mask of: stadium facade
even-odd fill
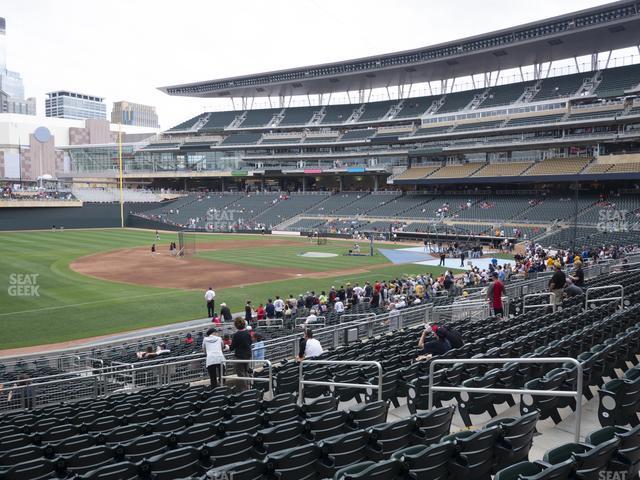
[[[608,181],[640,179],[640,157],[635,156],[640,129],[640,56],[637,51],[622,57],[615,56],[624,48],[636,46],[640,19],[638,3],[623,1],[482,35],[425,48],[336,63],[160,88],[169,95],[227,98],[236,109],[203,113],[170,129],[151,142],[132,146],[125,162],[125,178],[131,183],[143,181],[158,186],[204,187],[211,188],[273,185],[286,190],[330,189],[378,189],[384,185],[409,186],[458,184],[546,183],[552,174],[555,181]],[[71,164],[66,176],[116,175],[115,144],[96,151],[78,146],[69,149]],[[385,101],[370,101],[373,93],[381,89],[389,95]],[[271,108],[250,109],[257,98],[271,103]],[[348,91],[351,103],[338,104],[331,100]],[[429,95],[415,96],[418,84],[430,91]],[[308,99],[307,106],[291,107],[300,98]],[[571,68],[555,68],[570,61]]]

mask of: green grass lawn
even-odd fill
[[[105,281],[81,275],[71,270],[68,263],[82,256],[122,248],[141,246],[148,247],[155,239],[150,231],[109,229],[105,230],[82,230],[0,233],[0,243],[3,247],[0,259],[0,349],[51,343],[113,333],[200,318],[206,314],[202,292],[198,290],[165,289]],[[312,272],[361,268],[369,272],[321,279],[302,278],[217,290],[217,302],[225,301],[233,311],[240,311],[248,297],[256,304],[275,294],[286,295],[303,293],[308,290],[328,290],[330,286],[351,282],[384,279],[405,274],[438,273],[443,269],[413,265],[389,266],[386,258],[379,254],[373,257],[303,258],[296,254],[305,251],[327,251],[342,254],[349,248],[349,243],[330,242],[327,246],[312,245],[300,238],[300,246],[268,246],[271,237],[250,236],[250,240],[263,240],[266,247],[217,251],[202,251],[199,255],[204,259],[272,268],[284,265]],[[15,291],[12,281],[26,279],[25,274],[36,274],[37,296],[14,296],[9,293],[31,293]],[[206,241],[237,242],[238,236],[228,235],[206,236]],[[161,234],[160,243],[163,247],[176,240],[176,233]],[[363,250],[369,246],[362,243]]]
[[[276,269],[280,267],[286,267],[306,270],[313,272],[336,270],[344,270],[372,266],[380,264],[389,263],[388,259],[378,252],[373,256],[345,256],[349,249],[353,247],[353,243],[334,240],[325,245],[310,244],[307,239],[300,239],[300,246],[280,246],[266,250],[260,247],[218,250],[200,250],[197,255],[201,258],[235,264],[251,266],[259,266],[268,269]],[[333,257],[319,258],[304,257],[299,255],[306,252],[318,252],[329,253],[337,255]],[[361,252],[368,253],[370,248],[368,242],[360,242]],[[390,245],[386,245],[385,248],[395,248]]]

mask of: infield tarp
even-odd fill
[[[422,251],[403,249],[384,249],[380,248],[377,250],[381,253],[394,264],[402,264],[420,262],[429,260],[433,260],[433,256]]]

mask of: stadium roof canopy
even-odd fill
[[[638,45],[640,28],[640,1],[619,0],[615,2],[502,30],[422,48],[344,61],[172,86],[160,87],[161,91],[174,96],[225,98],[234,97],[276,97],[323,94],[333,92],[357,91],[457,78],[485,72],[492,72],[614,50]]]

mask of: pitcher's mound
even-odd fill
[[[334,257],[338,256],[338,254],[325,252],[304,252],[299,254],[298,255],[298,256],[310,258],[325,258]]]

